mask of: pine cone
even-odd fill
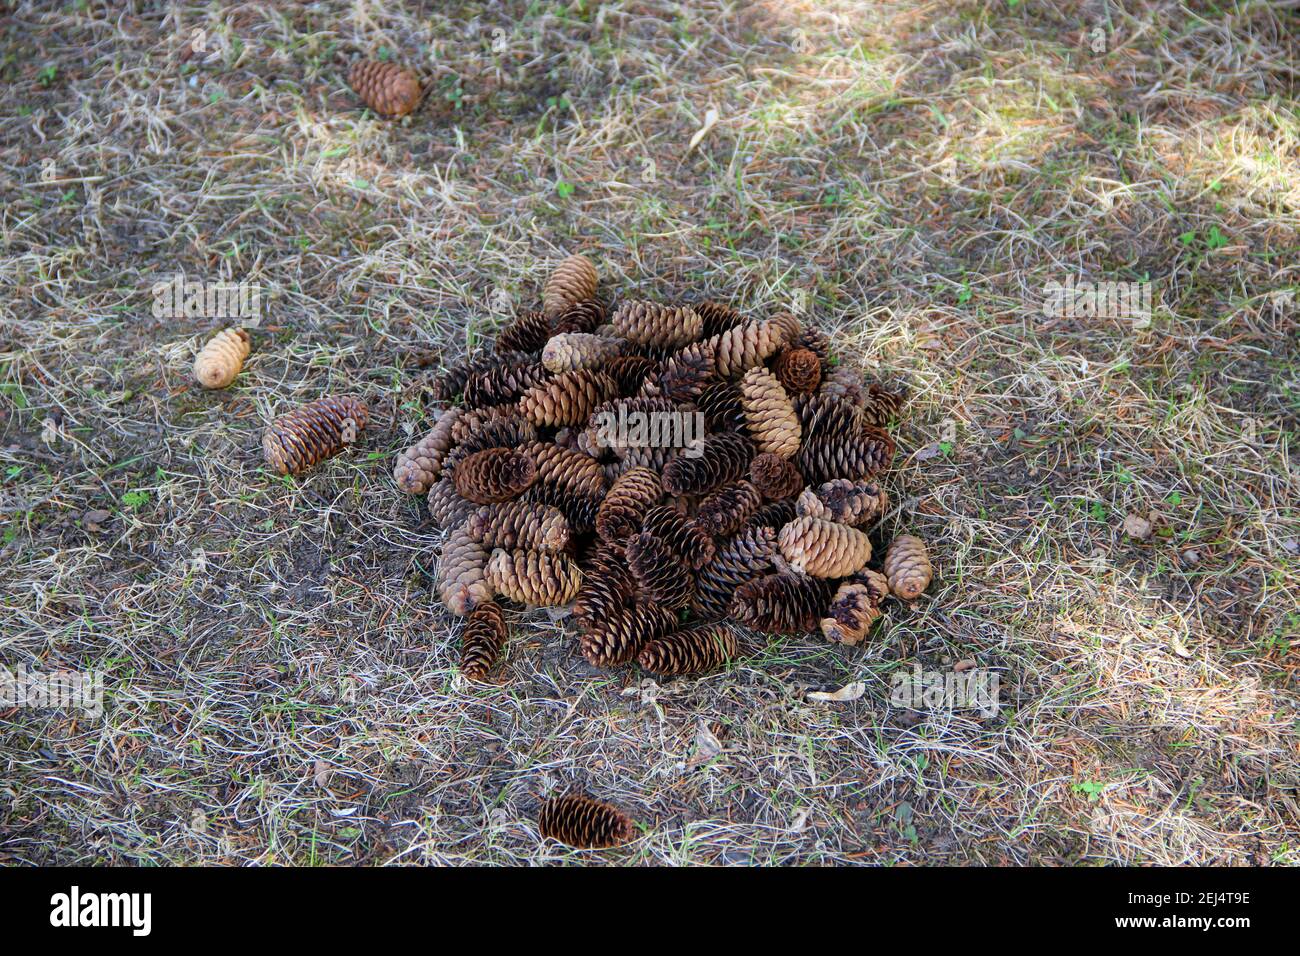
[[[443,369],[434,379],[430,387],[431,398],[439,402],[449,402],[464,391],[466,384],[471,377],[480,377],[493,370],[504,368],[517,368],[533,364],[533,358],[526,353],[518,352],[499,351],[472,359],[461,360]]]
[[[601,538],[611,545],[622,546],[625,540],[640,529],[646,513],[661,499],[663,492],[659,476],[649,468],[637,467],[624,473],[614,482],[599,508],[596,519],[596,529]]]
[[[472,511],[474,506],[458,494],[450,477],[444,477],[429,488],[426,501],[431,518],[435,526],[446,529],[456,526]]]
[[[748,481],[742,479],[711,494],[701,501],[694,520],[696,526],[709,535],[726,536],[736,532],[762,504],[762,497],[756,487]]]
[[[902,600],[914,600],[926,589],[932,580],[933,571],[924,540],[912,535],[902,535],[894,539],[887,550],[882,569],[887,578],[890,591]]]
[[[790,343],[790,348],[805,349],[813,352],[824,366],[829,361],[831,347],[830,340],[826,334],[819,329],[812,327],[807,327]]]
[[[205,389],[222,389],[231,385],[251,351],[250,335],[243,328],[228,328],[220,331],[200,350],[195,359],[193,370],[196,381]]]
[[[636,397],[605,402],[593,410],[580,443],[592,453],[609,451],[621,457],[629,448],[658,448],[686,441],[679,405],[665,398]]]
[[[519,400],[527,391],[535,387],[544,387],[551,377],[543,364],[533,362],[522,365],[505,365],[476,372],[469,375],[464,383],[463,394],[465,405],[471,409],[512,404]]]
[[[774,359],[773,371],[784,388],[791,394],[800,393],[808,394],[816,391],[821,381],[821,361],[813,351],[805,348],[787,348]]]
[[[778,500],[798,495],[804,485],[803,477],[796,466],[789,460],[773,453],[764,453],[756,456],[751,463],[749,474],[750,480],[765,500]]]
[[[862,401],[862,419],[866,424],[883,428],[898,416],[904,402],[904,395],[892,393],[873,383],[867,387],[867,393]]]
[[[355,63],[349,71],[348,83],[367,105],[380,115],[391,117],[405,116],[413,112],[420,103],[422,92],[419,78],[414,72],[391,63],[372,60],[362,60]]]
[[[819,394],[802,403],[799,413],[803,426],[803,441],[795,461],[809,483],[818,484],[837,478],[857,480],[870,478],[888,466],[894,451],[894,441],[887,433],[863,424],[857,408],[848,402]]]
[[[661,396],[675,402],[691,402],[697,399],[713,377],[715,369],[715,360],[712,347],[704,343],[694,343],[671,355],[665,362],[662,373],[655,379],[646,381],[642,389],[642,394],[648,396]]]
[[[353,396],[330,396],[298,407],[278,417],[267,426],[263,436],[262,444],[265,460],[279,474],[298,474],[340,451],[355,440],[368,421],[368,408],[363,402]]]
[[[739,325],[745,321],[741,313],[730,306],[709,300],[691,306],[701,318],[703,326],[701,334],[703,338],[711,338]]]
[[[830,509],[811,487],[807,487],[800,494],[795,502],[795,510],[798,515],[827,520],[832,520]]]
[[[488,555],[484,548],[461,527],[452,532],[443,546],[442,555],[438,563],[437,584],[442,602],[453,614],[464,616],[493,597],[493,589],[485,575],[485,565]]]
[[[677,558],[685,562],[691,569],[699,569],[713,559],[715,547],[707,532],[694,521],[669,505],[660,505],[647,510],[640,529],[662,541]]]
[[[702,332],[703,322],[691,307],[675,307],[637,300],[627,300],[620,304],[612,318],[616,334],[640,346],[661,350],[677,349],[696,341]]]
[[[745,528],[765,528],[778,529],[783,527],[796,517],[795,497],[765,503],[747,520]]]
[[[526,494],[523,500],[555,507],[563,513],[570,526],[571,534],[578,536],[589,534],[595,530],[595,521],[602,498],[596,494],[590,494],[564,487],[545,480],[539,480]],[[597,475],[603,485],[604,480],[603,471]]]
[[[532,456],[537,463],[539,483],[549,485],[563,491],[589,496],[600,496],[605,493],[607,484],[599,462],[580,452],[576,452],[551,443],[537,441],[524,443],[519,449]]]
[[[576,303],[596,299],[598,275],[594,264],[583,255],[571,255],[560,262],[545,283],[543,294],[543,312],[554,321]]]
[[[824,371],[822,384],[817,394],[828,399],[838,399],[859,407],[865,402],[867,393],[860,372],[853,368],[841,364]]]
[[[523,416],[538,426],[574,426],[584,424],[597,406],[613,397],[617,386],[605,372],[580,369],[558,375],[529,389],[519,400],[519,410]]]
[[[399,489],[408,494],[423,494],[432,486],[440,474],[442,462],[452,445],[451,436],[452,427],[464,412],[459,408],[452,408],[443,412],[431,430],[416,443],[399,454],[394,469],[394,479]]]
[[[629,539],[626,549],[628,565],[641,591],[651,600],[667,608],[678,608],[686,606],[690,602],[694,588],[692,575],[679,556],[672,551],[665,542],[651,534],[642,532]]]
[[[706,340],[715,350],[717,375],[730,379],[738,378],[751,368],[761,365],[784,345],[789,334],[789,328],[770,321],[747,321]]]
[[[723,666],[736,657],[737,643],[734,633],[725,625],[705,623],[693,626],[649,641],[640,652],[637,659],[640,666],[647,671],[668,677],[696,674]]]
[[[674,495],[693,494],[705,495],[744,476],[754,455],[753,444],[746,438],[732,432],[705,437],[701,455],[692,457],[681,451],[664,466],[662,479],[665,492]]]
[[[777,573],[743,583],[736,591],[731,607],[731,614],[739,622],[760,631],[777,634],[806,632],[816,629],[831,599],[831,584],[826,580],[797,574]]]
[[[788,459],[799,451],[801,435],[800,421],[784,389],[771,372],[761,365],[746,371],[741,384],[742,400],[748,430],[760,452],[768,452]]]
[[[495,601],[490,600],[481,604],[470,613],[461,637],[460,671],[468,680],[483,681],[498,659],[507,637],[507,630],[501,608]]]
[[[780,551],[793,570],[821,578],[841,578],[858,571],[871,559],[871,545],[867,535],[849,526],[819,518],[800,516],[781,528],[778,539]]]
[[[557,508],[532,502],[515,500],[499,504],[482,506],[470,514],[466,526],[467,533],[489,549],[501,548],[560,552],[570,545],[571,534],[568,522],[563,513]]]
[[[563,334],[575,332],[584,333],[595,333],[607,320],[607,311],[603,303],[593,298],[575,302],[558,314],[554,321],[553,334]]]
[[[487,580],[494,589],[511,600],[524,605],[547,607],[560,607],[574,600],[581,584],[582,573],[578,565],[566,555],[532,550],[509,550],[498,548],[491,553],[486,566]]]
[[[658,376],[660,369],[659,363],[641,355],[620,355],[609,360],[601,369],[613,378],[617,386],[618,397],[629,397],[639,392],[650,376]]]
[[[610,359],[620,354],[626,345],[623,340],[587,333],[574,332],[555,335],[546,342],[542,355],[542,365],[552,373],[557,374],[583,368],[601,368]]]
[[[647,641],[666,635],[678,625],[677,615],[670,609],[651,603],[638,603],[631,607],[617,610],[592,622],[591,628],[582,635],[580,644],[583,655],[592,665],[603,667],[611,667],[626,663],[635,658]]]
[[[512,448],[490,448],[472,454],[456,465],[452,477],[456,490],[464,499],[477,504],[491,504],[516,498],[529,488],[538,478],[537,462],[528,454]]]
[[[622,556],[610,549],[598,546],[595,552],[582,564],[583,580],[572,609],[574,617],[587,628],[605,619],[615,612],[633,606],[636,583]]]
[[[853,646],[859,644],[867,635],[876,621],[881,615],[878,593],[865,584],[851,579],[840,584],[833,597],[826,616],[820,623],[821,631],[829,641]],[[869,571],[865,574],[877,574]]]
[[[579,849],[597,849],[617,846],[633,838],[636,824],[629,817],[612,806],[577,794],[569,794],[546,802],[539,813],[538,824],[540,835]]]
[[[498,334],[494,347],[496,352],[516,352],[532,354],[541,350],[553,334],[552,323],[541,311],[530,310],[522,312]]]
[[[504,406],[491,407],[470,410],[451,427],[452,435],[461,436],[443,458],[441,464],[442,473],[454,477],[458,464],[465,459],[481,451],[496,448],[515,448],[537,439],[537,428],[518,416],[516,408]]]
[[[740,387],[735,382],[714,382],[703,389],[696,403],[698,408],[704,414],[706,427],[709,432],[725,432],[742,430],[745,426],[745,418]]]
[[[815,496],[824,507],[824,512],[816,515],[837,522],[859,528],[871,523],[885,512],[888,506],[888,496],[878,483],[871,481],[850,481],[846,479],[835,479],[821,485],[815,492]]]
[[[696,593],[692,602],[692,610],[705,620],[721,618],[726,615],[736,589],[746,582],[769,572],[772,568],[772,557],[777,553],[777,534],[771,527],[760,527],[743,531],[727,541],[708,564],[698,573]]]

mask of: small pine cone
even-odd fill
[[[560,510],[568,521],[572,535],[579,536],[594,533],[596,516],[602,499],[598,494],[590,494],[572,490],[545,480],[539,480],[526,494],[523,500],[530,502],[552,506]],[[603,472],[598,475],[603,484],[604,479]]]
[[[445,529],[455,527],[473,510],[474,505],[463,498],[457,493],[450,477],[443,477],[429,488],[427,498],[427,506],[434,525]]]
[[[774,375],[766,368],[759,366],[746,371],[741,383],[742,399],[748,430],[760,452],[768,452],[789,459],[799,450],[801,435],[800,421],[784,389]]]
[[[493,597],[493,589],[485,574],[485,566],[488,556],[487,551],[462,528],[453,531],[444,544],[437,571],[437,584],[442,602],[455,615],[464,616]]]
[[[826,398],[844,400],[855,406],[860,406],[865,402],[867,393],[860,371],[842,364],[833,367],[824,373],[821,386],[817,394]]]
[[[550,443],[536,441],[522,444],[520,449],[533,457],[537,464],[539,482],[567,492],[592,496],[602,496],[608,487],[599,462],[585,454]]]
[[[582,573],[578,565],[566,555],[533,550],[509,550],[498,548],[491,553],[486,566],[487,581],[496,591],[513,601],[525,605],[545,607],[558,607],[570,603],[578,592],[582,579]]]
[[[704,415],[706,427],[710,433],[737,431],[745,428],[745,418],[741,391],[738,384],[729,381],[712,383],[703,390],[696,401],[696,405]]]
[[[631,607],[620,609],[593,621],[590,628],[581,637],[581,651],[588,662],[596,666],[611,667],[626,663],[635,658],[647,641],[662,637],[672,631],[678,624],[677,614],[668,608],[652,603],[638,603]]]
[[[831,597],[831,584],[825,580],[800,574],[776,573],[749,581],[737,588],[731,607],[731,615],[739,622],[760,631],[777,634],[806,632],[816,629],[825,613]]]
[[[872,522],[888,509],[888,496],[881,486],[873,481],[850,481],[846,479],[835,479],[821,485],[815,492],[816,497],[825,507],[825,514],[817,515],[837,522],[859,528]]]
[[[902,394],[889,392],[875,383],[868,386],[866,394],[862,402],[862,419],[866,424],[883,428],[898,416],[905,399]]]
[[[784,345],[789,334],[789,328],[770,321],[748,321],[727,330],[707,340],[715,349],[717,373],[722,378],[737,379],[751,368],[761,365]]]
[[[538,426],[574,426],[584,424],[597,406],[613,397],[616,387],[614,381],[601,370],[580,369],[558,375],[529,389],[519,400],[519,413]]]
[[[817,390],[821,381],[821,361],[815,353],[806,348],[785,348],[773,362],[773,372],[789,394],[810,394]]]
[[[492,504],[516,498],[529,488],[538,478],[538,467],[531,455],[516,449],[498,447],[476,452],[457,464],[452,476],[456,491],[465,499],[476,504]]]
[[[220,331],[197,353],[193,369],[196,381],[205,389],[224,389],[233,382],[251,351],[250,335],[243,328],[228,328]]]
[[[691,306],[701,318],[703,325],[701,334],[703,338],[711,338],[739,325],[745,321],[741,313],[730,306],[709,300]]]
[[[458,464],[465,459],[481,451],[496,448],[515,448],[537,439],[537,429],[530,423],[519,417],[514,407],[493,406],[486,408],[469,410],[452,428],[453,435],[460,435],[459,440],[448,452],[442,460],[442,473],[454,477]]]
[[[651,359],[637,355],[621,355],[610,359],[601,369],[611,376],[617,385],[617,393],[619,397],[629,397],[639,392],[647,380],[653,376],[657,377],[660,371],[660,364]]]
[[[470,613],[461,637],[460,668],[462,674],[469,680],[482,681],[497,661],[506,642],[507,631],[501,607],[494,601],[490,600],[481,604]]]
[[[637,657],[638,663],[645,670],[667,677],[697,674],[724,666],[737,656],[737,642],[734,632],[723,624],[703,623],[655,639],[646,644]]]
[[[728,540],[697,576],[697,589],[691,605],[694,612],[703,619],[718,619],[726,615],[736,589],[746,582],[769,572],[773,568],[772,559],[777,551],[777,534],[770,526],[745,530]]]
[[[478,377],[489,371],[502,368],[516,368],[532,364],[534,360],[529,354],[521,352],[498,351],[491,354],[471,359],[460,360],[445,368],[435,377],[430,387],[431,396],[435,401],[449,402],[462,393],[471,377]]]
[[[560,552],[569,546],[571,535],[568,521],[560,510],[551,506],[519,500],[482,506],[468,516],[466,531],[488,549],[503,548]]]
[[[422,94],[420,80],[414,72],[391,63],[372,60],[360,60],[352,66],[348,78],[349,84],[367,105],[380,115],[391,117],[400,117],[412,113],[419,104]]]
[[[300,406],[278,417],[267,426],[263,436],[262,444],[265,460],[279,474],[299,474],[316,464],[337,453],[356,440],[357,435],[368,423],[368,408],[362,401],[352,396],[329,396]]]
[[[742,479],[711,494],[701,501],[694,519],[695,525],[706,533],[715,536],[726,536],[738,531],[762,504],[762,496],[754,485]]]
[[[863,568],[871,558],[871,546],[868,536],[854,528],[824,519],[801,515],[783,527],[777,537],[780,551],[793,570],[820,578],[842,578]]]
[[[666,543],[653,535],[644,532],[633,536],[629,541],[626,548],[628,565],[640,589],[647,598],[667,608],[682,608],[690,602],[694,589],[694,582],[690,571]]]
[[[639,300],[627,300],[620,304],[612,319],[616,334],[637,345],[658,350],[677,349],[696,341],[700,336],[703,326],[702,320],[694,310],[687,306],[675,307]]]
[[[615,612],[632,606],[635,598],[636,583],[622,555],[608,548],[598,546],[590,557],[582,563],[583,579],[572,609],[574,617],[587,628]]]
[[[580,333],[594,333],[607,321],[607,311],[603,303],[593,298],[575,302],[558,314],[554,320],[553,334]]]
[[[673,495],[695,494],[700,495],[708,494],[744,476],[754,455],[754,446],[747,438],[733,432],[707,436],[703,441],[702,453],[697,456],[690,456],[685,451],[677,453],[663,468],[662,478],[665,491]]]
[[[400,490],[409,494],[422,494],[428,491],[440,475],[442,462],[452,445],[451,433],[454,425],[464,412],[459,408],[452,408],[443,412],[431,430],[419,441],[399,454],[394,469],[394,479]]]
[[[794,464],[790,460],[770,452],[756,455],[750,465],[749,479],[765,500],[773,501],[791,497],[799,494],[805,483],[802,475]]]
[[[763,528],[780,529],[796,517],[796,499],[792,497],[766,503],[757,510],[746,523],[745,528]]]
[[[693,569],[699,569],[713,559],[716,549],[708,533],[693,520],[669,505],[659,505],[647,510],[640,529],[662,541],[677,558],[685,562]]]
[[[544,802],[538,817],[539,832],[542,838],[549,838],[573,847],[583,849],[599,849],[617,846],[633,838],[636,826],[630,817],[608,804],[577,794],[568,794]]]
[[[867,635],[876,621],[881,615],[879,601],[874,599],[874,592],[866,585],[850,580],[840,584],[833,597],[826,616],[819,622],[823,635],[830,641],[851,646],[859,644]]]
[[[547,317],[554,320],[576,303],[595,299],[598,285],[598,273],[593,263],[583,255],[571,255],[561,261],[546,281],[543,292],[543,310]]]
[[[685,403],[695,401],[713,377],[716,365],[712,347],[704,343],[693,343],[670,356],[664,364],[662,373],[655,379],[646,381],[642,389],[642,394],[648,396],[661,396],[672,401]]]
[[[519,400],[527,391],[535,387],[543,387],[550,379],[549,373],[542,364],[534,362],[521,365],[506,365],[473,373],[467,379],[463,388],[464,404],[471,409],[512,404]]]
[[[626,344],[620,339],[610,338],[590,333],[573,332],[555,335],[547,341],[542,353],[542,363],[546,370],[554,374],[571,371],[582,368],[601,368],[608,361],[622,352]]]
[[[894,539],[887,550],[882,568],[887,577],[890,591],[902,600],[912,600],[920,596],[931,582],[933,574],[932,567],[924,541],[913,535],[903,535]]]
[[[614,481],[602,503],[596,517],[596,530],[600,537],[609,544],[620,546],[633,534],[640,529],[646,513],[661,500],[663,490],[658,474],[649,468],[635,467],[623,473]]]
[[[554,333],[551,321],[540,311],[531,310],[520,313],[512,323],[502,330],[498,336],[494,347],[497,352],[516,352],[532,354],[541,350]]]
[[[807,327],[790,343],[790,347],[798,349],[806,349],[813,352],[823,365],[829,360],[831,345],[829,337],[819,329],[812,327]]]

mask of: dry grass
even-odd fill
[[[1300,858],[1297,659],[1300,529],[1291,447],[1297,437],[1300,136],[1296,107],[1300,15],[1266,2],[668,2],[419,4],[397,0],[157,4],[0,2],[0,294],[0,663],[106,671],[106,715],[20,710],[0,714],[0,861],[23,863],[509,863],[586,860],[649,863],[1296,863]],[[708,292],[768,311],[804,294],[846,359],[911,387],[887,532],[906,525],[930,539],[941,577],[915,608],[897,608],[865,651],[787,640],[719,675],[662,685],[586,666],[565,629],[541,612],[518,619],[500,687],[465,687],[454,672],[457,625],[429,595],[439,535],[390,482],[391,458],[423,424],[427,349],[452,358],[501,322],[487,305],[497,290],[528,303],[553,257],[580,247],[599,259],[611,291]],[[152,318],[150,286],[180,269],[192,278],[250,280],[275,293],[246,372],[227,393],[200,393],[188,376],[193,353],[217,323]],[[376,418],[356,451],[294,482],[267,475],[257,454],[261,423],[285,404],[343,391],[367,394]],[[578,784],[643,820],[645,836],[624,850],[582,855],[536,840],[539,797]],[[1004,693],[998,717],[891,708],[890,673],[960,659],[1001,670]],[[342,81],[349,57],[383,47],[425,69],[433,89],[416,117],[393,125],[361,111]],[[1149,329],[1116,319],[1047,319],[1038,311],[1045,282],[1152,278],[1160,301]],[[867,682],[856,703],[812,704],[806,690]],[[1155,535],[1141,543],[1122,533],[1124,517],[1155,512]],[[195,25],[217,52],[180,59]],[[720,119],[694,152],[686,144],[712,106]]]

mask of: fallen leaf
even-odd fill
[[[695,739],[695,751],[686,764],[687,769],[693,769],[707,763],[719,755],[723,751],[721,742],[711,729],[706,721],[700,720]]]
[[[840,702],[853,701],[862,697],[865,692],[865,682],[858,681],[848,684],[833,692],[812,691],[807,694],[808,700],[820,702]]]
[[[85,528],[93,532],[98,532],[102,530],[102,525],[111,518],[111,513],[103,509],[94,509],[84,513],[82,517],[82,523]]]
[[[941,451],[939,443],[933,443],[916,451],[913,456],[917,461],[924,461],[932,459],[940,455]]]
[[[317,787],[326,788],[332,772],[328,763],[323,760],[316,760],[314,767],[313,779]]]
[[[1146,540],[1152,534],[1152,523],[1147,519],[1135,514],[1130,513],[1123,522],[1123,530],[1128,536],[1137,540]]]
[[[808,810],[801,810],[798,814],[792,824],[789,832],[794,833],[798,833],[802,832],[806,829],[809,812]]]
[[[954,671],[960,673],[973,668],[977,666],[977,661],[972,658],[959,660],[954,666]]]

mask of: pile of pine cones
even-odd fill
[[[930,584],[931,569],[924,542],[910,534],[897,537],[875,567],[869,532],[889,507],[882,479],[896,446],[886,427],[900,412],[901,398],[831,359],[828,337],[786,312],[758,319],[712,300],[684,306],[625,299],[609,310],[597,296],[597,269],[583,256],[562,261],[545,284],[540,310],[521,313],[497,338],[494,350],[444,370],[433,384],[434,399],[447,405],[427,434],[399,456],[393,477],[403,492],[426,495],[430,516],[448,532],[437,573],[437,592],[451,612],[469,617],[462,636],[461,671],[472,680],[486,677],[506,644],[507,627],[498,598],[526,607],[572,607],[586,660],[601,667],[633,662],[661,676],[692,674],[724,665],[740,653],[734,622],[771,634],[819,631],[832,641],[854,646],[866,638],[889,595],[912,601]],[[691,447],[653,447],[629,429],[611,432],[609,422],[653,421],[700,422],[704,426]]]

